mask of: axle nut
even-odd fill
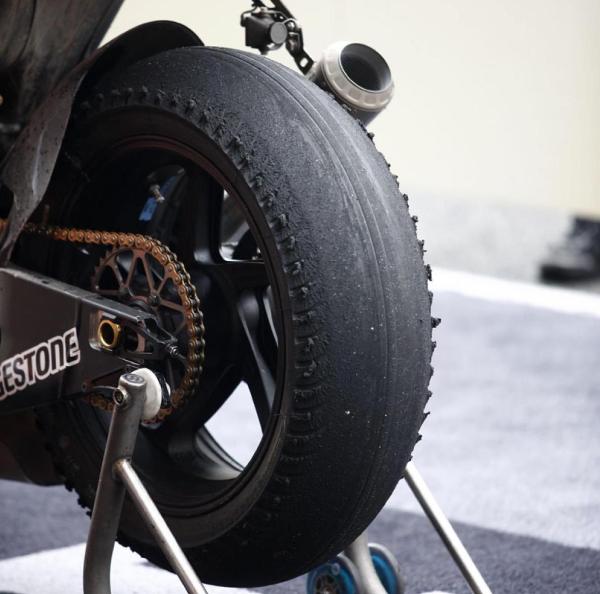
[[[120,341],[122,330],[121,326],[117,323],[105,318],[100,321],[97,330],[97,337],[98,341],[102,347],[108,350],[114,350],[118,345]]]

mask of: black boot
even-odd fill
[[[563,241],[550,249],[549,253],[540,266],[540,275],[543,280],[557,282],[565,282],[600,278],[600,221],[579,218],[575,218],[571,229]]]

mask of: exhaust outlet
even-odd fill
[[[358,43],[337,42],[326,49],[319,61],[315,63],[307,75],[309,79],[325,90],[333,93],[359,119],[366,125],[374,119],[391,101],[394,91],[394,85],[390,69],[386,61],[379,53],[369,46]]]

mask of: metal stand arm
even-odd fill
[[[207,594],[204,588],[147,491],[130,463],[143,414],[148,392],[146,380],[138,374],[125,374],[120,378],[119,387],[115,392],[115,404],[105,451],[94,505],[84,561],[84,594],[111,594],[110,579],[111,560],[119,526],[125,493],[129,493],[134,503],[173,569],[181,580],[188,594]]]
[[[168,526],[130,463],[133,453],[140,423],[145,415],[151,419],[156,413],[155,407],[160,405],[160,394],[150,392],[146,381],[147,375],[133,373],[122,376],[114,396],[115,404],[104,455],[94,505],[84,561],[84,594],[111,594],[110,579],[111,562],[125,496],[127,492],[165,556],[182,582],[188,594],[207,594]],[[405,477],[410,488],[464,576],[474,594],[492,594],[481,574],[413,463],[406,466]],[[365,532],[345,551],[358,570],[363,594],[385,594],[385,590],[376,573]]]
[[[182,582],[186,590],[190,594],[202,593],[206,594],[206,589],[202,585],[166,523],[129,461],[125,459],[120,459],[115,464],[115,472],[124,485],[149,529],[171,566]]]
[[[444,513],[437,502],[414,464],[410,461],[405,470],[405,478],[411,490],[440,537],[474,594],[492,594],[484,579]],[[344,552],[357,569],[357,583],[359,594],[389,594],[384,587],[376,571],[368,541],[366,530]],[[404,591],[399,579],[396,588],[396,592]],[[386,550],[389,557],[393,559],[392,553]],[[385,548],[377,545],[380,552]]]
[[[373,563],[369,549],[367,531],[365,531],[352,543],[348,547],[344,552],[351,560],[355,564],[360,576],[360,586],[361,594],[388,594],[385,589],[378,576]]]
[[[493,594],[449,521],[426,484],[413,462],[409,462],[406,467],[405,478],[411,490],[429,519],[472,590],[474,594]]]

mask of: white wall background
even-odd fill
[[[600,214],[600,0],[349,0],[288,0],[288,4],[303,25],[307,49],[315,58],[327,44],[340,39],[370,43],[387,58],[395,75],[397,94],[390,107],[372,125],[378,145],[399,175],[403,189],[412,195],[478,201],[511,201]],[[251,4],[246,0],[231,0],[215,3],[199,0],[126,0],[108,36],[114,35],[138,23],[163,18],[182,22],[197,32],[207,44],[243,48],[243,31],[239,25],[239,14]],[[271,56],[289,63],[282,49]]]

